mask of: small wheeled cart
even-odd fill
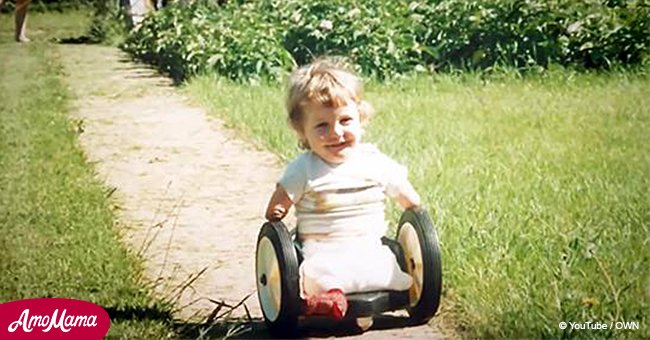
[[[413,323],[426,323],[434,316],[438,309],[441,295],[442,275],[440,250],[437,235],[428,213],[423,208],[407,209],[402,215],[398,225],[396,239],[382,238],[383,244],[387,245],[395,255],[401,268],[413,277],[414,283],[408,291],[381,291],[347,294],[348,308],[345,319],[369,317],[393,310],[406,309]],[[272,334],[281,335],[295,334],[300,319],[305,317],[302,312],[299,285],[299,266],[302,259],[299,243],[282,222],[265,222],[259,233],[256,254],[256,273],[258,297],[265,321]]]

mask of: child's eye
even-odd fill
[[[318,124],[317,124],[315,128],[318,129],[322,129],[327,128],[328,124],[326,122],[322,122]]]
[[[351,123],[352,122],[352,118],[350,117],[344,117],[346,118],[342,118],[341,121],[340,121],[342,125],[347,125]]]

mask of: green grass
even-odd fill
[[[644,71],[601,74],[576,74],[570,71],[556,70],[544,76],[522,78],[511,75],[484,77],[467,75],[412,79],[388,85],[370,84],[367,97],[377,110],[365,138],[408,166],[413,184],[422,196],[438,227],[443,250],[444,284],[444,305],[451,309],[456,323],[471,337],[649,337],[648,315],[650,295],[649,257],[650,227],[650,114],[649,78]],[[281,88],[268,86],[253,87],[234,84],[208,75],[190,81],[186,90],[198,101],[248,138],[275,152],[285,161],[297,154],[296,140],[286,121],[283,105],[285,94]],[[574,322],[637,321],[641,331],[560,331],[559,321]],[[391,218],[396,218],[398,211],[391,209]]]
[[[151,298],[143,277],[140,263],[119,241],[107,190],[97,178],[77,144],[74,126],[68,119],[71,108],[71,95],[63,81],[65,76],[56,44],[48,42],[53,38],[80,35],[87,26],[87,13],[75,12],[62,14],[30,14],[29,22],[32,42],[28,44],[14,44],[10,16],[0,16],[0,133],[0,303],[32,297],[59,297],[83,299],[100,305],[107,309],[113,320],[109,334],[111,338],[166,338],[174,335],[171,324],[171,306]]]

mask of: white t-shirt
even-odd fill
[[[295,205],[299,235],[326,234],[335,237],[358,236],[383,236],[386,230],[386,224],[384,212],[385,198],[396,196],[402,186],[407,185],[407,169],[379,151],[373,144],[359,144],[345,162],[335,165],[327,163],[311,151],[303,153],[290,163],[279,182]]]
[[[346,161],[337,165],[328,164],[311,151],[303,153],[290,163],[279,182],[295,205],[298,224],[298,232],[301,238],[304,259],[300,266],[301,297],[305,297],[337,288],[347,293],[388,289],[397,290],[407,290],[412,284],[411,276],[401,271],[392,252],[380,243],[380,237],[385,234],[387,226],[384,213],[386,196],[396,196],[404,185],[408,184],[407,169],[380,152],[374,145],[362,144],[357,147]]]

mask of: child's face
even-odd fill
[[[336,108],[327,107],[317,103],[307,103],[304,107],[303,131],[299,131],[300,135],[308,144],[311,150],[328,163],[335,164],[339,164],[345,161],[353,149],[360,141],[363,130],[357,105],[354,103],[349,103],[348,105]]]

